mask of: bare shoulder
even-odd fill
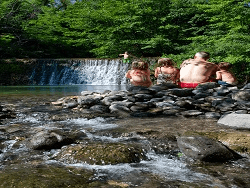
[[[180,66],[180,68],[181,68],[189,64],[193,64],[191,63],[195,60],[193,59],[186,59],[188,60],[184,60]]]
[[[206,63],[212,66],[216,66],[217,68],[217,64],[216,64],[212,62],[208,62]]]

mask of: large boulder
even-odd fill
[[[241,158],[241,156],[236,153],[228,148],[220,142],[217,141],[206,137],[198,136],[185,136],[177,138],[177,143],[182,153],[183,153],[187,156],[197,160],[208,162],[224,162],[230,160]]]
[[[233,128],[242,129],[250,129],[250,114],[241,114],[235,113],[231,113],[229,114],[228,114],[220,118],[217,123],[220,125],[223,125],[228,126]]]

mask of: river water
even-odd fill
[[[112,165],[95,165],[76,163],[78,164],[65,164],[52,159],[51,156],[56,155],[59,150],[41,151],[31,151],[23,145],[14,146],[18,140],[10,137],[8,140],[1,139],[0,166],[0,180],[2,181],[0,187],[220,187],[224,188],[229,187],[235,188],[240,187],[248,187],[250,182],[249,160],[245,159],[223,164],[204,164],[188,163],[179,156],[164,153],[160,154],[149,148],[147,155],[148,160],[144,160],[139,163],[135,163]],[[0,125],[4,127],[19,125],[25,129],[27,129],[31,127],[35,129],[40,127],[50,129],[59,125],[72,129],[77,129],[86,133],[89,139],[93,141],[119,143],[125,143],[136,140],[140,144],[150,146],[150,141],[137,135],[132,136],[126,133],[133,133],[137,131],[145,129],[150,130],[162,130],[162,134],[169,132],[173,132],[185,129],[203,129],[206,125],[206,129],[224,131],[226,130],[216,127],[216,121],[212,120],[192,120],[168,118],[131,118],[120,120],[97,118],[93,119],[79,118],[66,119],[54,122],[47,117],[52,113],[61,113],[60,111],[56,112],[52,110],[50,103],[64,96],[76,95],[80,95],[81,91],[93,91],[102,92],[106,90],[122,90],[127,89],[125,85],[104,86],[92,85],[70,85],[66,86],[12,86],[0,87],[0,104],[16,110],[16,118],[3,120]],[[65,173],[71,172],[77,169],[78,173],[73,174],[66,184],[64,179],[58,180],[57,177],[52,178],[48,177],[41,171],[35,169],[42,166],[54,175],[58,172],[60,176],[62,172],[54,171],[50,168],[59,166],[66,169]],[[79,177],[80,169],[85,169],[95,173],[91,178],[91,183],[81,186],[74,181]],[[23,184],[17,181],[21,173],[25,173],[27,178],[33,176],[32,183],[25,179]],[[125,131],[122,137],[112,135],[113,131],[117,133],[121,128]],[[60,181],[65,182],[62,184],[56,184],[55,181]],[[47,181],[47,184],[38,183],[43,180]],[[1,176],[10,178],[1,179]],[[0,136],[4,134],[0,131]]]

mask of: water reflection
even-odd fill
[[[83,91],[91,91],[102,92],[106,90],[117,91],[126,89],[126,85],[84,85],[80,84],[82,85],[74,85],[46,86],[0,86],[0,95],[5,95],[20,94],[25,95],[23,94],[34,95],[50,94],[53,95],[78,95]]]

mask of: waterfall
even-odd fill
[[[70,60],[38,60],[32,71],[29,78],[31,83],[37,85],[72,85],[76,84],[97,85],[121,85],[126,84],[126,80],[125,75],[128,69],[128,64],[124,64],[120,59],[72,59]]]

